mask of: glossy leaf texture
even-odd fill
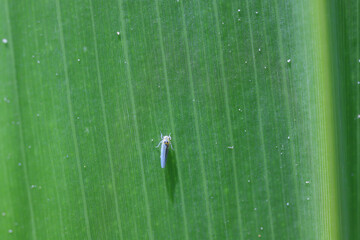
[[[359,78],[360,57],[359,46],[359,1],[351,0],[347,2],[316,0],[289,1],[271,0],[186,1],[182,0],[162,1],[96,0],[54,0],[20,1],[0,0],[0,186],[0,239],[283,239],[355,239],[360,235],[356,226],[360,223],[359,198],[359,141],[360,137]],[[154,147],[160,142],[160,134],[171,134],[174,150],[170,149],[165,170],[160,167],[160,149]]]

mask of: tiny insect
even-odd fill
[[[161,152],[160,156],[161,162],[161,168],[165,168],[167,158],[169,147],[169,146],[173,149],[171,142],[171,134],[168,135],[170,136],[163,136],[161,132],[161,139],[162,139],[156,147],[156,148],[160,146],[161,144]]]

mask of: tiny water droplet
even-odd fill
[[[305,199],[309,201],[311,199],[308,197]]]
[[[40,60],[37,60],[38,65],[40,62]]]
[[[263,227],[260,227],[260,230],[263,230]]]
[[[261,52],[261,48],[259,48],[258,51]]]
[[[234,146],[228,146],[228,149],[234,149]]]
[[[116,35],[120,36],[120,32],[119,31],[115,33],[118,34]]]
[[[80,62],[80,58],[78,58],[77,61]]]
[[[249,179],[248,182],[249,183],[252,181]]]
[[[291,204],[288,202],[285,204],[288,206]]]
[[[31,145],[29,145],[28,148],[31,149]]]
[[[242,10],[240,9],[236,10],[239,12]]]
[[[291,61],[291,59],[289,59],[288,58],[287,63],[290,63]]]
[[[35,115],[38,117],[41,115],[38,113]]]
[[[19,166],[23,165],[19,162],[18,165]]]
[[[7,42],[9,41],[5,38],[1,40],[3,41],[2,42],[5,44],[9,43]]]
[[[304,183],[309,184],[310,184],[310,181],[308,180]]]
[[[9,233],[13,233],[13,230],[11,229],[8,230]]]
[[[260,12],[256,11],[255,13],[258,14]]]
[[[290,136],[286,137],[290,140]]]
[[[2,216],[6,216],[6,213],[4,212],[2,212]]]

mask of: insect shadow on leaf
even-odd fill
[[[175,155],[173,151],[172,153],[168,154],[168,157],[165,170],[165,180],[167,192],[170,199],[172,203],[174,202],[174,198],[175,190],[177,184],[179,180],[178,179],[178,171],[176,157],[176,153]]]

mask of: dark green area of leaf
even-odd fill
[[[360,237],[357,227],[360,222],[359,193],[360,86],[359,1],[338,2],[314,1],[249,1],[202,1],[54,0],[20,1],[0,0],[0,40],[0,55],[0,239],[258,239],[336,239],[341,236],[348,240]],[[170,150],[166,168],[160,169],[160,150],[155,148],[160,140],[160,131],[164,134],[171,133],[174,150]],[[321,16],[328,13],[326,22]]]

